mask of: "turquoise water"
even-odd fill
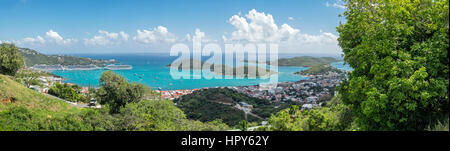
[[[119,61],[123,64],[133,65],[133,70],[116,70],[113,71],[126,78],[131,82],[137,82],[145,84],[155,89],[160,88],[164,90],[191,89],[198,88],[211,87],[234,86],[256,85],[262,82],[268,82],[270,79],[213,79],[209,80],[205,79],[184,79],[176,80],[171,77],[170,72],[170,68],[166,67],[166,65],[171,64],[178,57],[172,57],[162,54],[117,54],[99,55],[78,55],[84,57],[88,57],[96,59],[115,59]],[[54,71],[51,73],[64,77],[66,82],[73,83],[83,86],[91,86],[95,87],[99,85],[100,74],[106,70],[92,70],[90,71]],[[280,67],[278,69],[279,75],[278,82],[296,81],[308,78],[293,74],[296,72],[309,69],[305,67]],[[347,68],[341,63],[336,63],[331,65],[341,68]]]

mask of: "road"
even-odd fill
[[[55,96],[51,95],[45,93],[43,94],[47,94],[46,95],[59,100],[74,106],[77,107],[84,108],[88,108],[90,107],[86,104],[80,104],[73,102],[68,101]]]

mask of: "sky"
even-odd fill
[[[129,53],[133,52],[146,53],[154,53],[169,52],[171,46],[177,43],[192,43],[193,37],[202,37],[203,43],[217,43],[222,45],[226,43],[279,43],[279,53],[306,53],[329,54],[342,54],[337,42],[338,35],[336,28],[340,22],[344,22],[344,18],[337,16],[346,10],[341,0],[202,0],[157,0],[153,1],[133,0],[0,0],[0,42],[14,43],[20,47],[32,48],[41,52],[54,54],[69,53]]]

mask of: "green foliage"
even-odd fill
[[[394,1],[378,0],[346,0],[348,8],[344,15],[348,21],[337,28],[340,36],[338,40],[345,55],[345,60],[354,70],[349,76],[349,80],[343,82],[339,91],[342,96],[343,102],[351,107],[356,117],[356,121],[362,130],[423,130],[427,127],[448,116],[449,102],[448,94],[449,82],[449,61],[448,57],[449,43],[449,0],[398,0]]]
[[[327,106],[323,107],[315,108],[311,110],[300,111],[298,106],[293,105],[290,109],[285,109],[271,116],[269,120],[269,127],[264,127],[259,130],[272,131],[337,131],[356,130],[355,125],[354,125],[350,108],[341,103],[340,102],[338,97],[335,97]]]
[[[240,129],[243,131],[247,131],[248,129],[248,125],[247,121],[243,120],[242,120],[240,124]]]
[[[14,102],[0,104],[0,131],[8,131],[12,130],[23,131],[113,131],[120,131],[127,130],[129,131],[142,130],[148,131],[153,130],[162,130],[185,131],[183,130],[195,131],[208,130],[206,131],[228,130],[230,128],[220,120],[215,120],[210,122],[204,123],[187,119],[182,111],[174,106],[172,102],[166,100],[154,101],[149,101],[145,100],[138,102],[129,103],[122,107],[121,112],[117,114],[110,114],[109,107],[104,107],[100,109],[78,108],[61,101],[29,89],[3,75],[0,75],[0,100],[4,98],[15,98]]]
[[[89,98],[88,98],[84,95],[81,93],[81,89],[79,86],[75,85],[71,86],[67,84],[68,83],[62,84],[56,83],[55,85],[51,87],[48,91],[48,94],[53,95],[60,98],[64,99],[68,101],[75,102],[89,102]]]
[[[111,108],[111,113],[118,113],[121,107],[125,106],[125,104],[133,102],[138,102],[146,97],[146,95],[151,93],[151,89],[144,85],[136,83],[128,83],[125,78],[111,71],[107,71],[102,73],[100,80],[100,87],[97,92],[97,97],[98,101],[102,104],[108,104]]]
[[[19,69],[23,66],[23,61],[22,57],[19,52],[17,47],[13,44],[2,43],[0,46],[0,74],[11,75],[9,76],[14,76]]]

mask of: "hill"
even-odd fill
[[[300,57],[288,58],[279,59],[278,61],[278,65],[281,66],[294,66],[307,67],[311,67],[321,65],[330,64],[330,63],[339,61],[338,59],[330,57],[315,57],[304,56]]]
[[[27,48],[19,48],[19,52],[21,53],[24,58],[24,60],[25,66],[30,67],[38,64],[51,65],[64,65],[62,66],[71,65],[92,65],[90,64],[96,65],[100,67],[104,67],[108,64],[113,64],[118,63],[117,61],[113,60],[97,60],[89,58],[85,58],[72,56],[60,55],[47,55],[43,54],[31,49]]]
[[[177,70],[181,70],[182,68],[182,62],[189,61],[190,63],[190,69],[188,70],[202,70],[203,65],[204,66],[209,66],[210,68],[211,66],[210,71],[212,71],[216,74],[220,75],[224,75],[240,77],[248,77],[252,78],[257,77],[255,78],[262,77],[263,77],[271,75],[276,74],[276,72],[271,70],[266,69],[254,66],[249,66],[231,67],[223,64],[219,65],[222,69],[222,72],[218,71],[214,71],[214,67],[213,64],[197,60],[193,59],[188,60],[189,59],[183,60],[173,63],[176,64],[180,64],[180,65]],[[254,68],[256,72],[255,75],[250,74],[248,73],[249,69],[251,69]],[[231,68],[233,69],[233,73],[229,73],[225,72],[226,67],[227,68]],[[265,74],[263,75],[259,75],[258,71],[260,71],[261,70],[265,70]],[[235,72],[240,70],[245,72],[241,74],[238,74]],[[194,63],[202,65],[199,67],[194,67]],[[165,66],[167,67],[171,67],[172,64],[169,64]]]
[[[343,72],[342,71],[329,65],[316,65],[318,66],[314,66],[308,69],[303,71],[297,72],[294,74],[307,75],[323,75],[328,74],[329,71],[339,73]]]
[[[77,108],[66,103],[51,97],[29,89],[18,83],[3,75],[0,75],[0,130],[89,130],[90,126],[83,122],[83,118],[80,116],[84,109]]]
[[[247,115],[247,120],[250,122],[258,122],[270,117],[270,115],[290,106],[290,103],[279,104],[281,103],[272,103],[271,101],[262,99],[254,98],[231,89],[225,88],[213,88],[211,89],[206,89],[194,92],[194,93],[183,96],[175,101],[180,109],[184,111],[189,119],[199,120],[204,122],[211,121],[217,119],[221,119],[225,123],[231,126],[238,125],[241,121],[245,119],[244,111],[235,108],[235,105],[244,102],[254,107],[251,111],[252,115]]]
[[[300,56],[302,57],[286,58],[282,58],[278,60],[278,65],[281,66],[290,66],[309,67],[321,65],[324,65],[339,61],[338,59],[330,57],[316,57],[304,56]],[[256,63],[256,61],[252,60],[244,60],[244,62],[252,63]],[[271,62],[267,61],[268,66],[269,65],[272,64]]]

